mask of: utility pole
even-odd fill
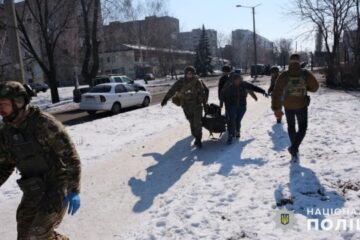
[[[255,79],[257,76],[257,48],[256,31],[255,14],[255,7],[252,7],[253,19],[253,32],[254,48],[254,61],[255,69],[254,71],[255,75]]]
[[[24,83],[25,81],[24,71],[19,38],[15,8],[14,1],[12,0],[4,0],[5,11],[6,17],[6,22],[7,26],[6,26],[9,46],[11,58],[11,80],[15,80]]]
[[[253,35],[254,53],[254,74],[256,79],[257,77],[257,64],[258,66],[257,59],[257,48],[256,31],[255,13],[255,8],[261,5],[262,4],[258,4],[258,5],[250,7],[249,6],[237,5],[235,6],[238,7],[246,8],[250,8],[252,9],[253,19]]]

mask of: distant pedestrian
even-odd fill
[[[223,75],[222,76],[219,80],[218,87],[218,96],[220,103],[220,108],[224,107],[223,106],[223,101],[221,99],[221,92],[225,85],[229,83],[230,81],[231,73],[232,69],[231,66],[227,65],[224,65],[222,68]]]
[[[231,75],[231,83],[226,85],[222,90],[221,95],[221,99],[225,104],[226,110],[228,117],[228,138],[227,143],[230,144],[232,143],[234,137],[240,138],[241,122],[244,116],[247,109],[247,96],[250,90],[251,91],[257,92],[267,96],[266,92],[265,90],[247,82],[243,80],[243,76],[236,74]]]
[[[296,158],[298,157],[299,147],[303,140],[306,134],[308,123],[308,107],[310,103],[310,97],[308,96],[308,92],[316,92],[319,88],[319,84],[318,82],[312,73],[305,69],[301,69],[300,60],[300,56],[297,54],[292,54],[290,58],[289,70],[286,71],[281,74],[276,82],[272,95],[272,109],[274,112],[276,117],[279,118],[283,114],[281,110],[282,106],[284,106],[288,125],[288,132],[291,142],[291,146],[287,149],[291,155]],[[296,119],[298,123],[298,129],[296,132]]]
[[[270,86],[268,90],[268,94],[271,95],[274,89],[276,82],[277,78],[278,80],[280,69],[276,66],[274,66],[270,68],[271,81]],[[276,118],[278,124],[280,124],[282,121],[282,116],[284,115],[282,111],[281,110],[281,114],[278,114],[278,116]]]

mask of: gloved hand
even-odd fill
[[[275,109],[274,114],[276,118],[281,118],[284,114],[282,110],[276,110]]]
[[[161,106],[164,107],[167,103],[167,99],[163,99],[161,103]]]
[[[265,92],[263,92],[264,97],[268,98],[269,96],[269,94]]]
[[[68,207],[68,214],[74,215],[80,207],[80,198],[79,194],[74,192],[70,192],[64,199],[64,207]]]

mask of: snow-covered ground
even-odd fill
[[[225,144],[225,138],[216,141],[208,137],[208,132],[204,130],[204,148],[198,151],[192,147],[189,128],[181,109],[170,103],[164,109],[157,105],[67,128],[75,141],[83,162],[82,195],[82,208],[75,217],[66,217],[60,229],[72,239],[127,239],[230,239],[360,239],[359,231],[307,231],[307,210],[312,208],[339,209],[353,209],[358,207],[360,193],[356,191],[360,180],[358,176],[359,169],[360,113],[359,95],[322,89],[312,96],[308,133],[301,150],[300,163],[292,165],[286,149],[289,143],[286,131],[286,124],[277,125],[270,109],[270,100],[259,96],[259,102],[255,102],[249,98],[248,109],[243,122],[241,140],[230,146]],[[15,175],[0,189],[0,233],[1,239],[16,239],[15,211],[21,197],[14,180],[19,176]],[[294,227],[285,231],[277,227],[274,219],[282,208],[293,212],[296,223]],[[348,215],[316,215],[321,220],[351,219]],[[211,90],[212,103],[216,98],[216,90]]]
[[[74,103],[73,100],[73,93],[74,87],[60,87],[62,88],[58,88],[60,98],[60,102],[55,104],[51,104],[51,96],[50,89],[48,89],[45,93],[41,92],[38,93],[37,96],[32,98],[31,104],[38,106],[41,109],[51,113],[56,112],[64,111],[73,109],[78,107],[78,104]]]

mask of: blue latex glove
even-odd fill
[[[80,195],[78,193],[70,192],[64,199],[64,207],[68,207],[68,214],[74,215],[80,207]]]

